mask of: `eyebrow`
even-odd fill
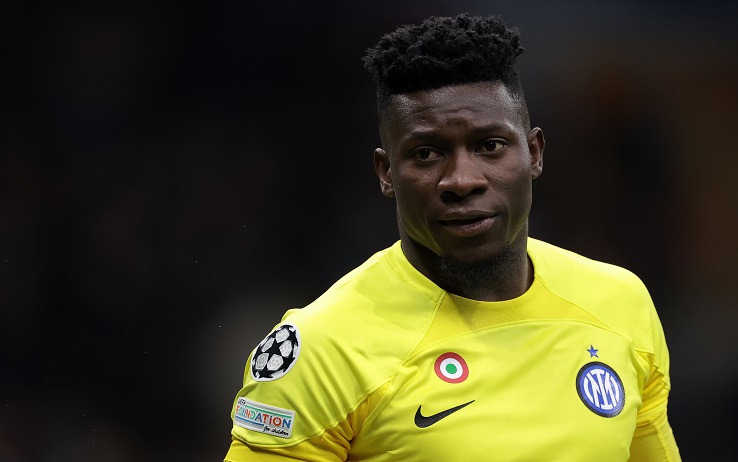
[[[420,128],[410,133],[401,140],[404,142],[432,138],[437,136],[438,131],[435,129],[424,129]],[[498,123],[491,123],[493,124],[479,126],[472,129],[473,132],[479,133],[483,133],[499,131],[511,132],[514,130],[512,126],[508,124]]]

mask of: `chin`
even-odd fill
[[[473,265],[478,264],[493,263],[500,259],[504,260],[515,254],[515,248],[513,244],[509,243],[488,243],[482,246],[472,245],[462,247],[458,246],[451,249],[447,249],[440,258],[453,260],[460,264],[469,264]]]
[[[509,280],[519,271],[518,256],[513,245],[507,244],[493,252],[477,252],[473,254],[453,255],[449,254],[439,257],[438,263],[439,285],[461,294],[468,294],[472,296],[481,288]]]

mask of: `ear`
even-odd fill
[[[374,167],[380,182],[380,188],[383,195],[387,197],[394,197],[395,194],[390,173],[390,163],[388,154],[381,148],[374,149],[373,160]]]
[[[531,175],[534,180],[541,175],[543,167],[543,154],[545,147],[545,139],[542,130],[536,126],[535,128],[531,129],[527,138],[528,146],[531,157]]]

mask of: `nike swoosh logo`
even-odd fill
[[[416,426],[420,428],[425,428],[430,426],[436,423],[442,419],[461,409],[474,402],[474,400],[468,402],[448,409],[432,415],[427,417],[422,415],[421,410],[422,405],[418,407],[415,416],[414,421]]]

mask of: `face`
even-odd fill
[[[474,263],[495,258],[510,247],[525,254],[527,235],[527,222],[532,200],[532,180],[541,174],[544,139],[540,128],[529,129],[519,105],[502,83],[487,82],[451,86],[393,96],[381,126],[383,149],[374,150],[374,163],[384,196],[395,197],[403,249],[415,267],[423,267],[422,257],[427,251],[465,263]]]

